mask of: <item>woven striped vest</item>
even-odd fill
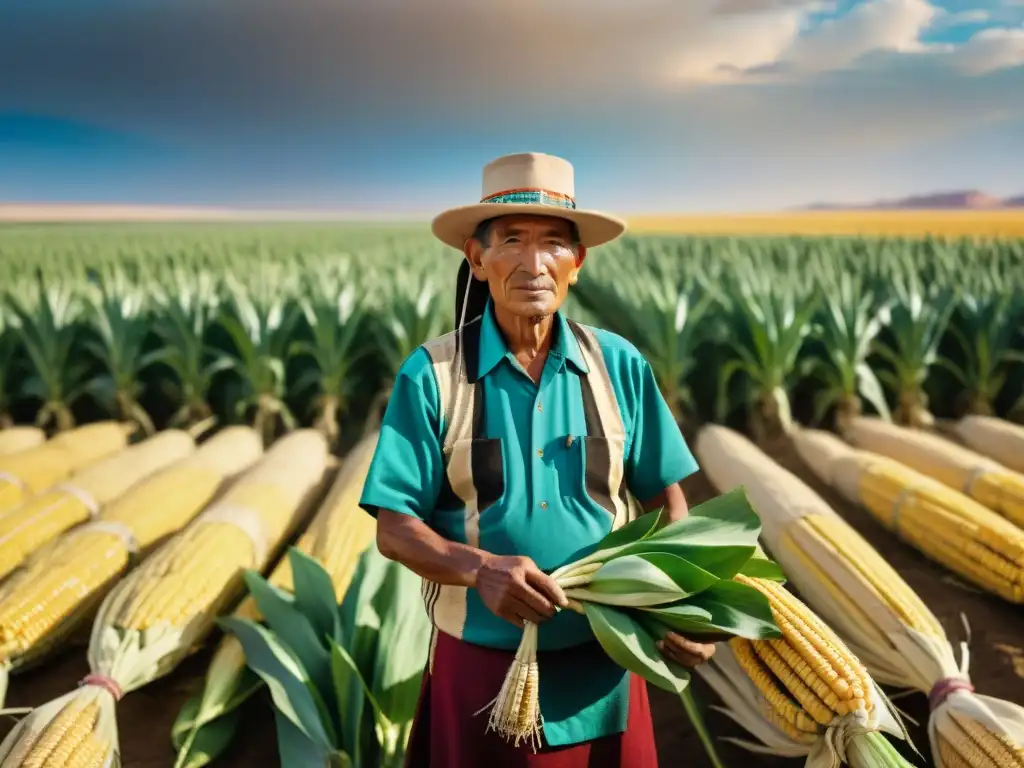
[[[461,334],[453,332],[426,343],[440,395],[440,405],[443,416],[443,455],[446,475],[436,507],[448,509],[465,508],[466,544],[479,547],[479,518],[482,511],[502,497],[504,481],[500,439],[488,438],[484,428],[484,385],[477,377],[481,323],[479,318],[465,324]],[[568,324],[580,345],[589,373],[580,377],[587,435],[585,486],[590,498],[609,512],[613,531],[642,514],[641,506],[628,490],[624,478],[624,454],[626,434],[618,403],[598,340],[590,329],[570,320]],[[461,639],[466,617],[466,588],[438,584],[424,580],[422,593],[430,619],[436,628]]]

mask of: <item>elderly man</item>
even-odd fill
[[[663,506],[670,520],[686,516],[687,506],[679,482],[698,468],[641,354],[624,338],[568,320],[559,310],[584,261],[586,249],[613,240],[625,230],[623,221],[575,206],[572,165],[558,157],[529,153],[501,157],[484,167],[482,202],[444,212],[432,222],[435,236],[465,253],[457,299],[457,330],[417,349],[403,364],[393,389],[360,505],[377,518],[380,552],[423,576],[425,605],[435,628],[407,764],[435,768],[657,766],[657,759],[645,683],[607,659],[584,618],[573,611],[558,611],[567,599],[548,573],[592,550],[604,536],[644,511]],[[486,728],[485,710],[501,688],[526,621],[539,624],[540,706],[544,717],[541,749],[511,745]],[[689,667],[703,662],[712,655],[714,646],[669,634],[661,652]]]

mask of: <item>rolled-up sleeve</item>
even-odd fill
[[[660,391],[649,363],[641,357],[635,363],[632,390],[635,396],[635,408],[633,422],[633,432],[626,461],[625,473],[627,485],[634,496],[642,502],[646,502],[658,496],[665,489],[697,471],[698,465]]]
[[[398,373],[383,418],[378,441],[360,499],[360,506],[374,517],[383,509],[416,517],[428,523],[442,483],[442,460],[440,438],[439,394],[429,356],[421,347],[406,359]]]

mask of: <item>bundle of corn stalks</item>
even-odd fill
[[[176,533],[208,504],[225,482],[256,463],[262,452],[262,441],[255,431],[246,427],[228,427],[198,448],[195,453],[136,485],[102,510],[97,520],[74,529],[34,554],[0,586],[0,707],[4,702],[8,672],[30,667],[64,641],[92,611],[109,588],[132,566],[168,535]]]
[[[661,526],[661,510],[652,511],[607,535],[591,553],[551,573],[569,600],[568,608],[584,615],[603,650],[613,662],[656,686],[679,696],[688,696],[689,670],[665,658],[656,645],[670,631],[755,639],[781,636],[768,604],[753,580],[742,578],[769,573],[771,578],[783,578],[777,566],[764,558],[757,545],[760,523],[741,490],[693,507],[684,519]],[[540,669],[537,654],[538,626],[527,621],[519,648],[502,686],[491,706],[487,728],[516,744],[525,743],[537,749],[541,742]]]
[[[1003,516],[1024,529],[1024,475],[1011,470],[995,461],[928,432],[897,426],[878,419],[862,417],[854,420],[842,436],[855,447],[891,458],[968,496]]]
[[[93,625],[88,654],[90,673],[77,689],[29,713],[0,745],[0,765],[7,768],[119,765],[115,704],[123,695],[170,673],[208,634],[217,616],[241,590],[246,568],[260,570],[289,537],[321,490],[327,463],[326,441],[317,431],[301,429],[281,439],[214,504],[119,583],[104,599]]]
[[[939,621],[892,567],[809,486],[780,466],[740,434],[720,426],[705,427],[695,445],[703,471],[721,492],[743,485],[762,522],[762,541],[804,600],[829,624],[878,683],[927,693],[932,706],[928,730],[933,759],[938,768],[996,768],[997,764],[981,749],[973,749],[964,729],[972,728],[990,743],[1019,744],[1024,736],[1024,710],[1017,705],[971,692],[967,668],[968,651],[963,647],[960,665]],[[827,455],[829,442],[843,443],[825,432],[797,430],[792,434],[802,456]]]
[[[74,473],[124,449],[136,426],[112,421],[105,421],[79,427],[59,434],[37,447],[0,458],[0,515],[17,506],[30,497],[47,489]]]
[[[33,426],[19,426],[0,430],[0,456],[4,456],[35,448],[43,444],[46,440],[45,432],[41,429]]]
[[[826,483],[834,487],[847,499],[866,508],[880,523],[904,541],[972,583],[1013,603],[1024,604],[1024,531],[980,503],[932,478],[886,456],[852,447],[839,440],[818,440],[812,449],[805,439],[797,444],[808,467]]]
[[[964,443],[974,450],[997,461],[1012,470],[1024,473],[1024,426],[993,417],[981,416],[966,416],[956,423],[953,431]]]
[[[298,540],[295,548],[314,559],[323,566],[333,584],[336,601],[341,603],[359,563],[361,553],[373,542],[376,532],[376,521],[359,507],[359,500],[380,433],[373,432],[358,443],[346,456],[328,494],[311,524]],[[222,639],[208,668],[203,692],[183,705],[172,730],[172,740],[177,751],[176,767],[198,768],[209,763],[228,747],[238,723],[238,707],[263,685],[262,681],[248,670],[242,646],[236,636],[227,633]],[[268,581],[271,586],[291,592],[293,588],[291,559],[284,555],[273,570]],[[255,601],[250,593],[233,613],[234,618],[261,621]]]
[[[98,518],[104,507],[120,497],[137,483],[193,453],[195,446],[194,438],[185,431],[169,430],[160,433],[75,473],[68,480],[50,488],[0,516],[0,580],[24,562],[25,558],[70,528],[88,520]]]

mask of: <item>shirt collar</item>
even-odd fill
[[[478,378],[482,378],[492,371],[504,358],[515,364],[515,357],[508,348],[494,315],[493,302],[489,299],[482,317],[479,341]],[[570,362],[581,374],[589,373],[589,368],[583,356],[579,341],[569,325],[561,311],[555,313],[555,336],[549,355],[554,358],[559,365],[564,361]]]

